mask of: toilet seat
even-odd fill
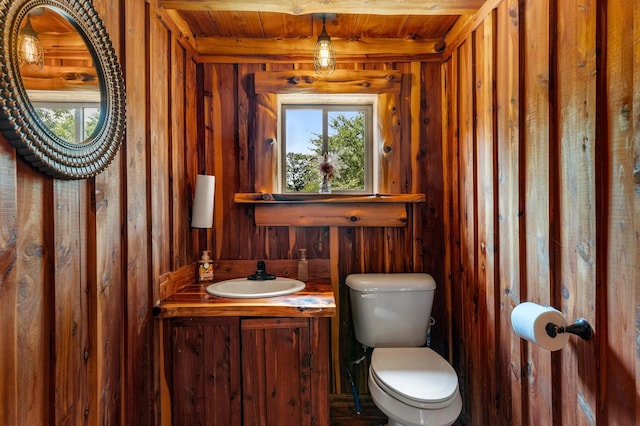
[[[370,370],[370,375],[382,390],[403,403],[420,409],[439,409],[449,406],[459,397],[458,384],[458,378],[455,371],[447,361],[430,348],[418,347],[408,348],[375,348],[372,354]]]

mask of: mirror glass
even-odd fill
[[[29,100],[34,107],[42,124],[63,140],[70,143],[82,143],[94,134],[99,120],[101,95],[97,71],[94,65],[93,57],[85,40],[70,20],[56,8],[44,6],[31,9],[21,21],[18,40],[19,72]]]
[[[80,179],[96,175],[105,169],[117,154],[125,132],[126,116],[126,100],[123,77],[117,55],[108,33],[91,0],[12,0],[12,2],[0,1],[0,73],[0,129],[6,138],[26,160],[39,170],[57,178]]]

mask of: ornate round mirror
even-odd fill
[[[0,3],[0,43],[2,50],[0,69],[0,126],[5,136],[23,157],[37,168],[55,177],[70,179],[78,179],[93,176],[106,168],[117,153],[125,131],[125,91],[120,67],[106,29],[89,0],[16,0],[7,4],[6,0]]]

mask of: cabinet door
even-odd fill
[[[259,319],[243,319],[241,323],[243,376],[242,380],[243,398],[243,422],[244,426],[253,425],[270,426],[274,425],[283,426],[289,425],[294,426],[311,425],[312,414],[311,397],[311,357],[308,318],[261,318]]]
[[[195,425],[230,426],[241,424],[241,390],[240,365],[239,318],[228,318],[178,318],[171,321],[172,373],[172,413],[173,425]]]

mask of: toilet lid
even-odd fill
[[[409,348],[375,348],[372,354],[371,365],[371,371],[377,383],[388,393],[406,404],[421,407],[440,408],[448,405],[458,391],[458,379],[455,371],[447,361],[430,348],[418,347]]]

